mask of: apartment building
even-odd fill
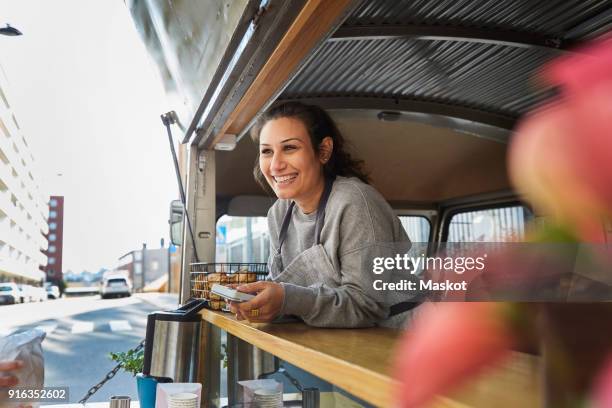
[[[0,281],[14,281],[20,283],[40,283],[44,278],[44,273],[39,267],[47,264],[47,258],[42,251],[47,250],[47,242],[45,235],[49,231],[46,219],[47,204],[34,175],[34,159],[11,107],[7,89],[7,80],[0,66]]]

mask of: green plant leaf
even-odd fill
[[[144,349],[137,352],[133,350],[126,351],[128,352],[109,353],[109,358],[114,361],[120,364],[124,371],[131,373],[134,376],[142,371],[144,363]]]

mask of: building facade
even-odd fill
[[[40,269],[40,265],[46,265],[47,261],[44,251],[47,247],[47,241],[45,237],[47,230],[46,214],[47,210],[46,202],[34,175],[34,159],[25,138],[22,134],[17,120],[12,110],[7,93],[7,81],[0,68],[0,281],[13,281],[19,283],[39,283],[44,280],[44,274]]]
[[[126,271],[133,285],[134,291],[141,291],[148,285],[161,278],[169,276],[169,271],[177,268],[178,260],[171,248],[164,247],[156,249],[147,249],[145,245],[144,249],[131,251],[119,258],[119,265],[114,269]]]
[[[51,196],[49,201],[48,224],[48,232],[46,236],[48,243],[48,248],[43,252],[47,257],[47,264],[44,268],[47,281],[57,284],[63,280],[63,270],[62,266],[63,254],[63,236],[64,214],[64,196]]]

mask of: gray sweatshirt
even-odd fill
[[[271,246],[269,264],[272,280],[283,283],[285,295],[281,313],[285,315],[297,315],[310,325],[322,327],[365,327],[381,324],[387,326],[399,326],[407,313],[388,319],[389,305],[412,299],[404,293],[392,291],[377,291],[372,288],[375,279],[396,280],[388,275],[377,275],[372,272],[371,263],[373,257],[393,257],[399,252],[407,252],[410,242],[399,220],[383,197],[372,187],[355,178],[338,177],[335,181],[326,207],[325,220],[321,233],[321,244],[314,247],[316,211],[304,215],[297,205],[293,209],[291,221],[281,255],[277,255],[280,228],[290,201],[278,199],[268,212],[268,220]],[[395,320],[390,324],[383,324],[386,320]]]

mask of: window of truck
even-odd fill
[[[269,254],[269,239],[268,226],[266,217],[256,217],[230,216],[224,215],[217,220],[216,235],[216,262],[267,262]]]
[[[224,215],[218,219],[216,230],[216,262],[267,262],[269,255],[269,235],[266,217],[241,217]],[[428,242],[431,228],[429,220],[425,217],[400,215],[400,221],[412,242]]]
[[[533,217],[529,209],[520,205],[472,210],[458,212],[450,217],[450,221],[447,227],[447,242],[519,242],[524,240],[526,223]]]
[[[430,237],[431,225],[429,221],[426,217],[420,216],[413,216],[399,215],[400,221],[409,238],[413,242],[428,242]]]

